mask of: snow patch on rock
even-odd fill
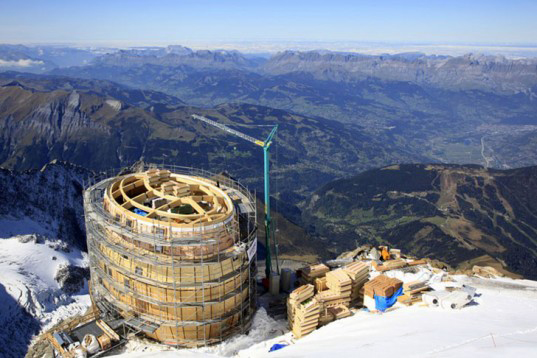
[[[16,302],[33,316],[39,319],[45,319],[47,313],[62,305],[72,302],[71,297],[63,291],[55,278],[61,267],[68,266],[88,267],[88,259],[86,254],[77,249],[72,249],[68,252],[58,249],[63,244],[47,240],[42,243],[32,239],[36,237],[29,235],[20,237],[17,236],[9,239],[0,239],[0,246],[0,282],[5,288],[7,293],[11,295]]]

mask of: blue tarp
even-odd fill
[[[133,211],[134,213],[139,215],[142,216],[146,216],[148,213],[147,212],[142,210],[138,208],[135,208]]]
[[[382,312],[391,307],[397,302],[397,298],[403,294],[403,287],[400,287],[392,296],[388,297],[378,296],[376,295],[374,296],[375,300],[375,305],[376,309]]]
[[[288,345],[286,344],[281,344],[277,343],[275,344],[270,348],[269,352],[272,352],[280,349],[285,347],[286,346]]]

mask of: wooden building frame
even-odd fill
[[[257,225],[255,196],[233,179],[191,168],[148,165],[133,173],[103,173],[90,181],[84,194],[84,204],[91,272],[90,294],[99,307],[107,307],[104,313],[123,317],[126,323],[143,322],[141,326],[154,328],[143,332],[149,337],[166,344],[183,347],[204,346],[218,342],[237,332],[244,332],[249,328],[256,305],[255,294],[256,258],[249,249],[255,245]]]

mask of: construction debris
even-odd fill
[[[411,282],[405,283],[404,282],[403,289],[404,294],[398,297],[397,300],[400,303],[409,306],[418,302],[422,302],[422,296],[423,292],[429,290],[430,288],[426,283],[422,281],[415,281]]]
[[[316,328],[330,323],[335,320],[351,316],[354,308],[365,307],[371,312],[387,312],[397,303],[403,306],[409,306],[423,301],[429,305],[452,309],[458,309],[470,302],[475,292],[473,287],[454,288],[451,292],[443,291],[432,291],[427,281],[420,280],[404,282],[396,278],[385,276],[385,272],[399,270],[411,275],[420,272],[419,265],[429,265],[429,260],[406,258],[399,249],[390,249],[385,246],[375,247],[361,246],[355,250],[342,254],[336,259],[323,264],[312,265],[298,270],[298,283],[303,284],[291,293],[288,300],[288,318],[291,329],[295,338],[299,338],[311,332]],[[480,267],[474,271],[485,272]]]
[[[473,296],[464,290],[460,289],[457,289],[451,292],[447,291],[438,291],[428,292],[423,294],[423,300],[427,305],[435,307],[440,307],[444,309],[460,309],[469,303],[473,300]]]

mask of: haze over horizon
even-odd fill
[[[393,0],[376,2],[335,0],[329,3],[318,1],[295,1],[290,4],[283,1],[259,2],[253,3],[240,0],[223,2],[205,0],[197,1],[153,1],[139,0],[106,2],[99,0],[87,3],[58,0],[44,2],[32,0],[26,2],[27,6],[20,6],[20,2],[5,0],[0,7],[0,43],[40,44],[61,43],[112,46],[157,45],[178,43],[192,45],[257,42],[266,43],[304,42],[317,43],[357,43],[420,44],[510,46],[520,47],[537,44],[537,23],[534,18],[537,8],[537,1],[517,0],[508,2],[496,0],[490,1],[480,0],[469,2],[457,0],[448,2],[413,0],[403,3]]]

